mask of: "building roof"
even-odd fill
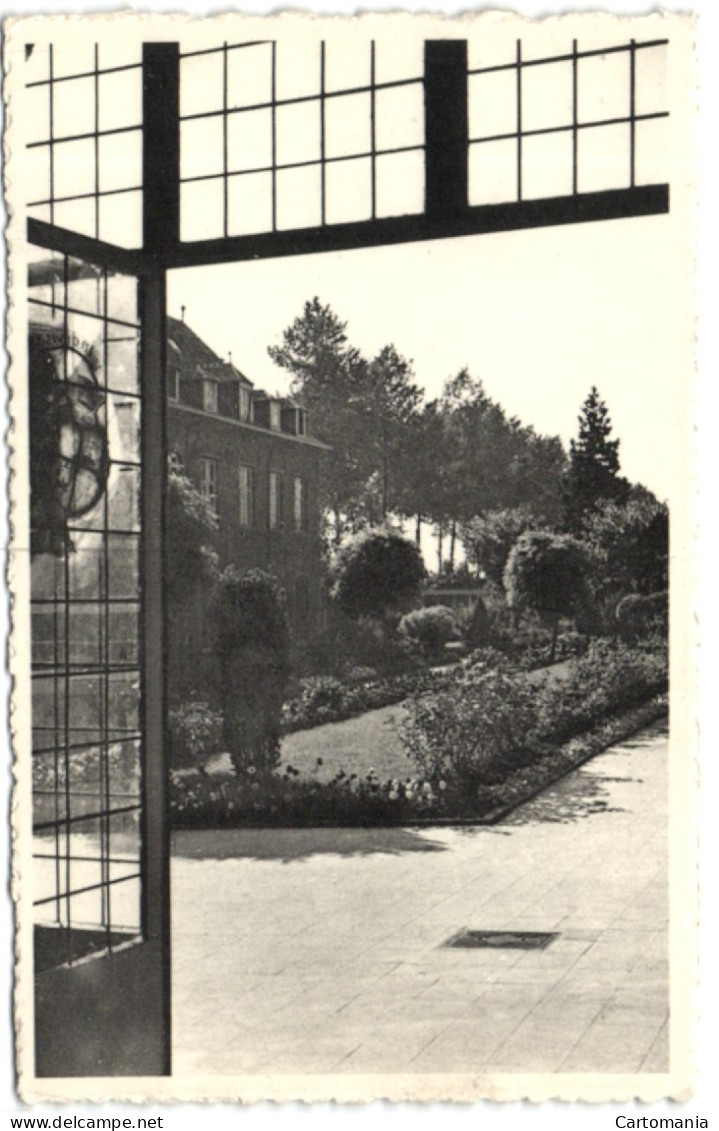
[[[185,322],[167,316],[168,344],[175,364],[181,364],[187,375],[201,380],[210,377],[222,383],[236,382],[251,390],[251,400],[255,403],[272,400],[279,402],[283,409],[298,409],[302,407],[292,398],[272,395],[261,389],[255,389],[252,382],[239,370],[228,362],[222,361]],[[239,420],[213,413],[211,419],[270,435],[274,438],[290,439],[329,451],[332,446],[306,433],[296,436],[285,430],[273,430],[249,420]],[[174,400],[170,405],[171,409],[208,416],[203,410]]]
[[[253,387],[252,382],[238,369],[230,363],[218,357],[185,322],[167,316],[168,341],[174,358],[180,356],[190,375],[197,374],[198,377],[211,377],[220,382],[237,381],[249,388]]]

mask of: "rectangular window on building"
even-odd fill
[[[294,520],[295,530],[299,531],[303,531],[307,529],[307,492],[306,481],[300,477],[295,477],[294,482]]]
[[[239,419],[243,421],[251,421],[251,399],[250,390],[244,386],[239,386]]]
[[[167,383],[167,395],[169,400],[174,401],[179,401],[180,397],[180,373],[179,369],[173,367],[168,370]]]
[[[270,401],[270,428],[274,430],[281,430],[281,404],[277,401]]]
[[[218,409],[218,385],[216,381],[205,378],[203,381],[203,408],[205,412],[217,413]]]
[[[283,473],[271,470],[269,481],[269,523],[270,529],[278,529],[282,527],[283,523]]]
[[[239,526],[248,528],[254,525],[254,473],[252,467],[245,465],[239,465]]]
[[[218,493],[217,489],[218,471],[218,467],[217,460],[209,458],[202,458],[200,461],[200,492],[216,513],[218,509]]]

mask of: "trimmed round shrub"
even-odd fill
[[[588,594],[587,578],[589,567],[588,557],[582,544],[568,535],[556,535],[546,531],[527,531],[519,537],[509,556],[503,576],[509,608],[534,610],[542,618],[553,623],[553,638],[550,662],[554,661],[559,618],[563,616],[574,616],[587,604]]]
[[[572,615],[586,598],[588,562],[583,546],[575,539],[567,535],[557,535],[544,531],[528,531],[520,536],[509,555],[504,575],[504,581],[509,607],[532,609],[542,615],[551,617]]]
[[[615,615],[619,633],[626,640],[638,639],[654,631],[666,632],[668,625],[668,591],[663,591],[646,596],[631,594],[624,597],[617,605]]]
[[[452,610],[445,606],[437,605],[417,609],[405,615],[400,622],[399,631],[401,636],[417,642],[429,656],[435,657],[441,654],[445,645],[457,635],[457,622]]]
[[[330,596],[339,608],[351,618],[357,620],[364,617],[382,618],[393,612],[404,612],[417,603],[425,573],[425,569],[421,553],[416,544],[389,528],[362,531],[341,548],[330,570]]]

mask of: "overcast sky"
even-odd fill
[[[169,312],[177,317],[184,303],[187,323],[221,356],[231,351],[233,360],[257,386],[285,390],[287,378],[267,357],[267,345],[280,342],[282,331],[301,312],[304,302],[316,294],[345,320],[350,341],[369,356],[389,342],[414,362],[417,379],[429,397],[439,394],[444,379],[465,366],[484,381],[487,391],[509,411],[542,432],[559,434],[565,443],[576,433],[578,409],[592,384],[596,384],[608,404],[620,448],[623,473],[669,499],[680,466],[686,374],[686,327],[677,309],[677,275],[680,270],[671,217],[659,216],[424,243],[388,249],[311,256],[175,272],[170,276]]]

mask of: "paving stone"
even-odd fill
[[[174,1070],[177,1074],[296,1072],[665,1071],[668,1056],[667,993],[666,739],[657,733],[604,753],[493,828],[385,830],[243,830],[178,836],[172,863],[174,934]],[[544,951],[445,948],[442,944],[462,928],[559,931],[561,936]],[[588,811],[582,793],[588,779],[607,807]]]

